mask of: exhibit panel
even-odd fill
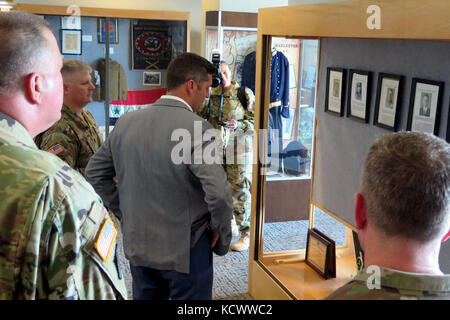
[[[265,164],[259,163],[255,166],[253,179],[257,182],[252,186],[252,234],[249,265],[249,293],[256,298],[271,298],[255,289],[264,287],[278,296],[283,292],[291,299],[322,299],[348,281],[361,265],[361,255],[355,231],[353,194],[359,190],[362,166],[369,147],[373,140],[390,132],[407,130],[429,132],[448,140],[449,98],[449,81],[450,23],[445,13],[449,11],[449,3],[445,1],[368,1],[361,0],[335,3],[262,9],[258,10],[258,43],[257,52],[255,129],[262,131],[268,127],[270,76],[270,42],[272,38],[304,39],[319,38],[319,57],[315,103],[315,127],[312,143],[312,175],[308,232],[315,228],[319,215],[325,214],[336,221],[335,226],[346,230],[344,244],[336,244],[326,229],[315,240],[308,235],[306,250],[264,253],[266,212],[269,207],[267,196],[267,179],[261,174]],[[440,265],[443,272],[450,273],[450,253],[448,244],[443,244],[440,255]],[[260,144],[257,151],[258,157],[268,151],[266,145]],[[276,24],[281,18],[284,24]]]

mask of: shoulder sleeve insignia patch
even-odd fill
[[[108,261],[115,239],[118,233],[113,224],[110,218],[107,219],[102,227],[100,232],[95,243],[95,247],[101,258],[106,262]]]
[[[57,144],[53,146],[46,151],[48,152],[56,155],[62,152],[63,150],[64,152],[64,148],[59,144]]]

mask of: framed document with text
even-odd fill
[[[403,78],[402,76],[398,75],[384,73],[380,73],[378,78],[377,93],[375,106],[374,125],[393,131],[397,131],[401,112],[401,105],[400,101]]]
[[[82,30],[68,29],[61,29],[61,53],[64,55],[81,55],[82,53]]]
[[[369,122],[370,110],[370,71],[356,70],[351,69],[349,72],[349,84],[347,101],[348,103],[347,113],[347,117],[360,121],[367,123]]]
[[[325,112],[329,112],[342,117],[344,114],[344,99],[345,95],[344,92],[346,70],[341,68],[333,68],[329,67],[327,70],[326,96],[325,103]]]
[[[438,135],[439,131],[440,115],[442,100],[442,94],[444,87],[444,82],[414,78],[412,81],[411,91],[409,115],[407,129],[416,132],[426,132]]]
[[[336,277],[336,247],[335,242],[317,229],[308,229],[305,263],[317,272],[326,279]]]

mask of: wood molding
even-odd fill
[[[450,7],[450,0],[352,0],[351,1],[269,8],[263,8],[258,10],[258,32],[269,35],[305,37],[336,37],[369,38],[450,40],[450,21],[448,14]],[[367,19],[372,15],[366,11],[370,5],[377,5],[380,9],[381,29],[370,30],[367,26]]]
[[[190,17],[190,12],[163,11],[141,10],[118,9],[106,8],[84,7],[80,7],[81,12],[81,16],[102,17],[127,18],[144,19],[169,20],[185,20],[189,21]],[[39,5],[29,4],[17,4],[17,10],[37,14],[62,15],[70,15],[67,11],[68,6]]]
[[[231,27],[252,28],[257,28],[257,13],[239,12],[225,11],[221,11],[222,16],[221,19],[221,27]],[[206,26],[218,26],[218,19],[219,11],[208,11],[205,13],[206,21]]]

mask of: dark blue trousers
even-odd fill
[[[151,268],[130,265],[132,275],[133,291],[133,300],[166,300],[170,299],[177,300],[212,300],[213,271],[213,262],[212,251],[210,247],[210,235],[207,230],[190,250],[190,274],[181,273],[173,270],[159,270]]]

